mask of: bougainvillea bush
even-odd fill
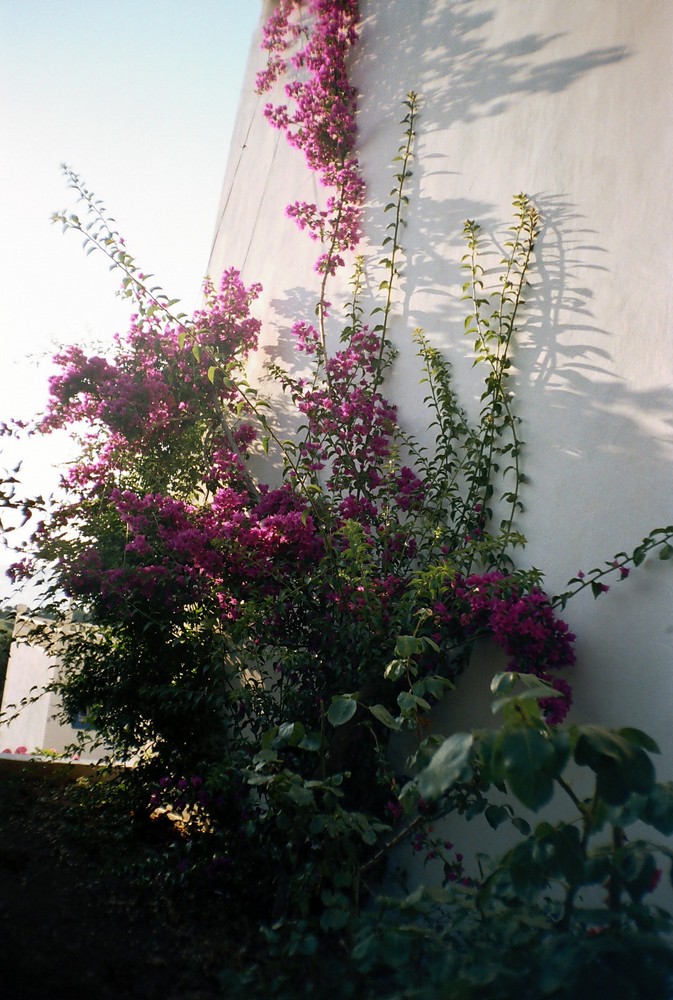
[[[133,313],[128,331],[101,357],[72,346],[58,355],[40,433],[66,427],[80,438],[82,455],[63,478],[61,500],[44,519],[16,576],[47,566],[48,593],[62,615],[56,638],[63,666],[57,686],[67,713],[84,712],[116,759],[135,761],[141,814],[149,823],[168,816],[188,853],[178,862],[180,877],[205,871],[229,904],[266,923],[269,946],[305,958],[331,940],[345,956],[361,909],[374,896],[391,849],[402,844],[443,864],[444,882],[476,893],[479,873],[465,871],[459,846],[436,842],[430,827],[447,812],[484,813],[495,826],[505,815],[488,808],[480,765],[466,765],[437,793],[422,795],[414,776],[452,754],[432,727],[432,711],[468,664],[476,640],[489,635],[506,655],[508,671],[533,683],[526,696],[541,708],[526,724],[554,747],[572,699],[573,635],[559,614],[574,594],[590,586],[597,597],[654,549],[667,559],[673,528],[660,529],[551,598],[538,570],[524,566],[522,442],[510,384],[515,330],[525,315],[523,295],[539,228],[538,212],[526,195],[517,195],[499,280],[487,284],[483,241],[477,222],[464,223],[466,326],[482,381],[479,414],[469,420],[456,395],[448,362],[414,330],[434,447],[421,445],[401,427],[385,384],[403,331],[394,310],[417,122],[420,98],[408,94],[384,221],[377,301],[364,297],[366,263],[357,253],[365,191],[357,159],[354,91],[347,74],[349,49],[357,43],[357,0],[279,0],[263,33],[269,66],[258,78],[258,91],[276,93],[290,65],[297,72],[281,103],[268,103],[264,114],[298,148],[326,191],[321,205],[293,202],[286,211],[317,243],[315,314],[295,319],[296,368],[269,367],[297,416],[294,438],[280,441],[272,406],[246,378],[246,362],[259,343],[258,285],[247,286],[233,267],[204,289],[203,306],[189,317],[141,272],[99,200],[66,168],[84,211],[54,217],[118,267]],[[416,740],[403,774],[394,769],[385,750],[392,735],[405,731]],[[327,296],[335,276],[347,265],[353,274],[343,322]],[[489,779],[533,808],[511,768]],[[282,479],[265,482],[250,471],[266,457],[282,470]]]

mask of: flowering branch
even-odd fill
[[[664,528],[653,529],[631,553],[619,552],[602,567],[596,567],[587,572],[579,571],[577,575],[569,580],[567,590],[553,598],[552,604],[556,607],[565,608],[569,600],[589,587],[595,599],[609,591],[610,586],[602,581],[618,572],[618,581],[622,581],[629,577],[631,566],[637,567],[641,565],[650,553],[658,549],[658,558],[664,562],[673,558],[673,524]]]

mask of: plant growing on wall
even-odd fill
[[[271,924],[270,947],[290,947],[305,958],[324,936],[355,944],[362,898],[372,898],[387,855],[398,843],[436,854],[427,824],[454,810],[500,818],[484,797],[490,783],[505,785],[526,805],[538,807],[529,790],[561,783],[562,754],[521,782],[506,760],[474,763],[466,740],[447,744],[430,728],[431,711],[468,664],[476,639],[490,635],[532,687],[513,704],[528,728],[519,731],[512,716],[502,744],[565,745],[562,724],[572,697],[565,671],[574,662],[573,635],[556,611],[582,588],[602,594],[609,574],[621,579],[653,549],[668,558],[673,527],[661,529],[552,598],[544,593],[540,571],[520,566],[522,445],[511,385],[514,340],[539,228],[538,211],[524,194],[517,196],[499,283],[487,287],[483,239],[476,221],[464,224],[466,327],[483,380],[479,414],[470,421],[456,396],[448,363],[418,330],[414,333],[436,442],[426,450],[398,425],[396,406],[385,395],[385,376],[395,362],[394,305],[420,101],[412,92],[404,103],[403,140],[395,158],[380,269],[379,298],[365,318],[364,261],[356,258],[345,322],[337,323],[327,296],[331,281],[356,246],[364,190],[355,151],[355,94],[347,78],[347,51],[358,40],[356,0],[280,0],[264,33],[270,66],[257,83],[267,91],[291,63],[302,75],[286,88],[289,105],[268,105],[267,116],[299,148],[328,191],[324,207],[295,202],[287,213],[318,242],[316,323],[299,316],[292,331],[309,375],[271,366],[271,373],[295,408],[298,424],[292,441],[280,440],[270,404],[246,378],[246,363],[261,331],[253,310],[260,286],[246,287],[234,268],[205,288],[204,306],[189,317],[141,272],[103,206],[70,169],[65,173],[84,210],[54,217],[122,271],[122,294],[134,304],[130,328],[105,358],[71,347],[59,355],[41,432],[67,427],[80,434],[82,456],[63,479],[64,498],[32,537],[35,557],[52,568],[50,597],[76,601],[88,618],[59,632],[64,672],[57,684],[67,712],[84,711],[119,759],[137,758],[147,817],[172,816],[190,845],[189,870],[213,863],[229,900]],[[417,735],[406,777],[394,773],[384,751],[391,731]],[[283,467],[283,483],[275,488],[251,475],[248,458],[270,452]],[[475,889],[453,848],[446,848],[445,870]],[[353,954],[364,970],[375,961],[360,942]],[[583,806],[590,833],[600,824]],[[653,748],[635,738],[628,745],[644,752]],[[431,777],[453,775],[438,791]],[[627,793],[650,794],[652,783]]]

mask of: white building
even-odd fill
[[[0,756],[40,756],[41,750],[51,754],[62,754],[64,750],[77,744],[79,735],[86,727],[83,720],[63,720],[60,700],[56,692],[44,690],[58,677],[59,662],[57,657],[49,653],[38,643],[29,641],[30,632],[37,622],[27,614],[27,608],[18,609],[3,690],[0,694]],[[76,753],[76,758],[86,763],[103,758],[104,753],[100,748]]]

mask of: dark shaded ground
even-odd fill
[[[227,995],[218,982],[227,936],[213,906],[202,907],[194,899],[175,902],[165,896],[159,901],[107,866],[110,853],[121,849],[112,837],[107,845],[99,834],[89,836],[81,817],[72,805],[72,785],[84,770],[74,765],[34,764],[0,761],[0,995],[3,1000],[59,1000],[83,994],[99,1000],[136,998],[144,1000],[209,1000]]]

